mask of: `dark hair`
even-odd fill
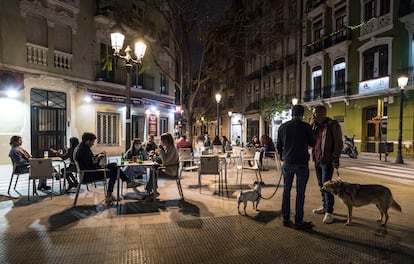
[[[79,139],[76,137],[72,137],[69,139],[70,143],[70,148],[75,148],[78,144],[79,146]]]
[[[174,140],[171,134],[169,133],[165,133],[161,135],[161,141],[165,141],[164,140],[168,142],[169,146],[170,144],[174,145]]]
[[[317,105],[313,108],[317,111],[321,111],[326,113],[327,112],[327,108],[323,105]]]
[[[17,146],[17,143],[20,138],[21,140],[21,136],[14,135],[14,137],[13,135],[10,139],[10,143],[9,144],[13,147]]]
[[[180,136],[185,140],[187,139],[186,135],[183,134],[183,135]]]
[[[302,117],[304,113],[304,107],[301,105],[294,105],[292,108],[292,116],[295,117]]]
[[[84,142],[94,140],[97,138],[95,134],[89,132],[85,132],[84,134],[83,132],[82,139],[82,143],[86,143]]]

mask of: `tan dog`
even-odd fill
[[[241,203],[245,204],[244,205],[244,215],[248,216],[247,215],[246,211],[247,203],[248,201],[252,201],[253,205],[253,209],[258,210],[257,208],[261,198],[261,186],[265,184],[262,182],[255,181],[253,190],[241,191],[240,192],[237,196],[238,204],[238,211],[240,215],[240,211],[239,208]]]
[[[321,189],[328,192],[338,196],[347,205],[348,209],[348,216],[347,221],[345,225],[350,225],[352,220],[352,208],[370,204],[375,204],[378,209],[379,209],[381,218],[376,221],[381,222],[381,226],[385,227],[387,223],[389,217],[388,213],[388,209],[391,207],[401,212],[401,208],[399,204],[393,199],[391,191],[387,187],[380,185],[363,185],[344,182],[340,180],[332,180],[325,182]],[[385,215],[385,222],[383,220]]]

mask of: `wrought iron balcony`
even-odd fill
[[[349,28],[344,28],[327,36],[313,43],[309,44],[305,47],[305,51],[304,55],[307,56],[314,54],[334,45],[335,45],[344,41],[353,39],[352,38],[351,31]]]
[[[310,102],[312,101],[324,99],[337,97],[350,95],[352,94],[351,89],[351,82],[346,82],[343,86],[337,85],[332,85],[326,86],[322,88],[311,90],[309,90],[305,91],[304,100],[306,102]]]

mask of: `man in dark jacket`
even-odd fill
[[[95,170],[99,168],[99,162],[105,155],[101,153],[94,155],[90,148],[94,145],[96,139],[96,135],[92,133],[85,132],[82,136],[82,142],[75,148],[73,156],[75,161],[77,161],[81,170]],[[116,201],[116,199],[112,194],[115,182],[117,178],[118,169],[116,163],[111,163],[106,166],[107,170],[108,168],[107,177],[109,180],[108,187],[106,197],[106,203],[110,204],[114,201]],[[104,178],[104,171],[96,171],[94,172],[86,172],[82,183],[87,183],[96,181]],[[127,181],[127,188],[135,188],[140,185],[133,181],[121,170],[120,173],[120,177],[123,181]]]
[[[309,169],[308,165],[310,157],[308,149],[309,147],[313,147],[315,143],[315,139],[310,125],[302,120],[304,112],[304,107],[300,105],[295,105],[292,109],[292,120],[281,125],[278,132],[277,149],[280,156],[283,162],[282,171],[283,171],[284,187],[282,202],[282,206],[283,226],[292,226],[292,223],[290,219],[290,194],[295,173],[296,175],[296,205],[295,222],[294,227],[298,229],[305,229],[312,228],[312,222],[303,222],[304,212],[304,202],[306,186],[309,178]]]
[[[327,111],[326,107],[322,105],[319,105],[314,108],[311,123],[314,134],[316,139],[316,143],[313,149],[313,159],[315,163],[315,171],[320,189],[323,185],[323,183],[332,179],[334,168],[339,168],[339,160],[343,146],[341,127],[337,121],[327,117]],[[334,196],[330,193],[322,191],[322,207],[313,210],[313,213],[318,214],[325,214],[325,215],[322,221],[327,224],[332,223],[334,219],[333,211],[334,201]]]

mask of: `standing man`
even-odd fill
[[[315,171],[320,189],[323,185],[323,183],[332,179],[334,168],[339,169],[339,160],[343,146],[341,127],[337,121],[327,117],[327,111],[326,107],[322,105],[319,105],[314,108],[311,123],[316,140],[316,144],[312,151],[315,164]],[[325,214],[325,215],[322,221],[328,225],[334,221],[333,209],[334,203],[334,196],[330,193],[322,191],[322,207],[313,210],[313,213],[318,214]]]
[[[310,157],[308,149],[309,147],[313,147],[315,143],[315,139],[310,125],[302,120],[304,112],[304,107],[301,105],[295,105],[292,109],[292,120],[281,125],[278,132],[277,149],[283,163],[282,167],[284,183],[284,188],[282,202],[282,207],[283,225],[289,227],[293,225],[296,229],[308,229],[313,227],[312,223],[303,221],[304,213],[304,203],[306,186],[309,178],[309,168],[308,166]],[[296,175],[296,202],[295,222],[294,225],[290,219],[290,196],[293,180],[295,173]]]

